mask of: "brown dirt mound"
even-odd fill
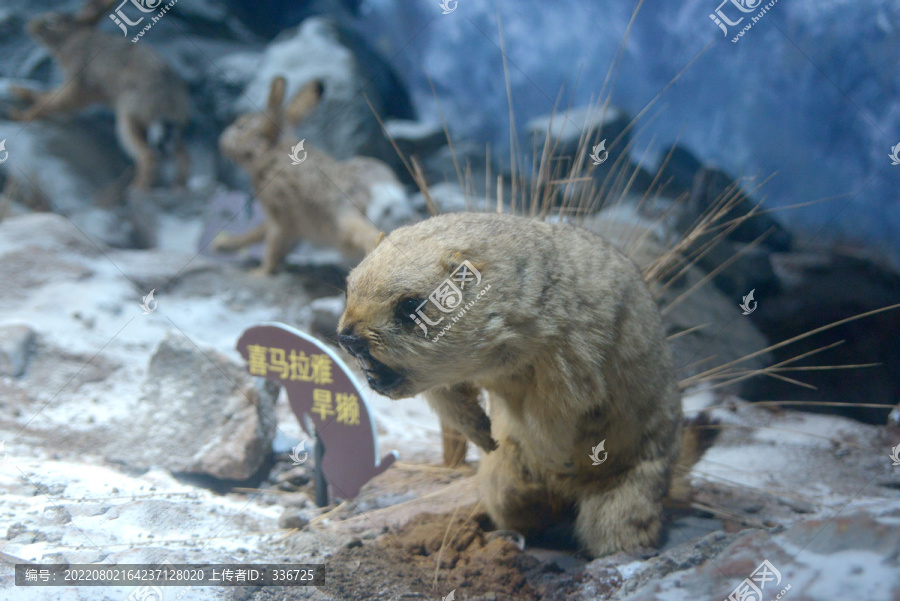
[[[536,601],[562,599],[575,588],[575,578],[552,563],[545,563],[521,551],[516,543],[492,533],[489,518],[471,506],[461,508],[453,514],[423,514],[407,525],[386,531],[374,541],[355,540],[326,562],[328,584],[320,588],[321,592],[349,601],[380,599],[442,599],[455,590],[455,600],[464,601]]]

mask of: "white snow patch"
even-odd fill
[[[623,580],[627,580],[631,578],[643,564],[645,562],[639,561],[635,561],[622,565],[616,566],[616,568],[622,576]]]

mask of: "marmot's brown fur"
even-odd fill
[[[393,232],[348,276],[347,307],[338,327],[341,346],[359,359],[373,389],[396,400],[422,393],[443,421],[459,429],[485,452],[480,460],[479,477],[484,504],[497,527],[532,534],[572,516],[578,540],[595,556],[657,544],[663,503],[681,444],[682,410],[658,310],[634,263],[600,238],[579,228],[507,215],[465,213],[439,216]],[[478,272],[461,290],[462,298],[452,313],[444,313],[430,301],[418,307],[450,277],[457,287],[464,285],[458,271],[464,261]],[[605,450],[594,455],[603,461],[593,466],[592,449],[605,439]],[[489,419],[477,400],[484,389],[490,408]]]

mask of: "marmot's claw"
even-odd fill
[[[481,437],[472,440],[473,443],[486,453],[496,450],[498,446],[495,440],[489,435],[485,437]]]
[[[522,533],[515,530],[497,530],[486,534],[485,539],[487,541],[499,538],[506,540],[516,545],[520,551],[524,551],[526,541],[524,536]]]

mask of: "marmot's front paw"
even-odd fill
[[[491,423],[490,419],[479,405],[475,404],[473,407],[475,415],[471,416],[474,420],[474,427],[470,426],[463,431],[472,442],[485,452],[490,452],[497,449],[497,444],[491,435]]]
[[[489,430],[486,432],[478,432],[475,437],[470,437],[473,443],[486,453],[496,450],[498,446],[496,442],[492,437]]]

